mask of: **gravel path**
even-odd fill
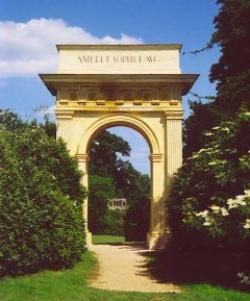
[[[180,288],[174,284],[157,282],[157,280],[151,279],[147,272],[147,268],[145,266],[145,257],[141,254],[145,251],[149,251],[138,247],[122,245],[117,246],[113,245],[92,245],[90,249],[97,255],[99,265],[99,269],[96,277],[90,281],[89,285],[92,287],[109,290],[129,291],[148,292],[180,292]]]

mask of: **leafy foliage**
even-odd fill
[[[16,113],[14,113],[8,110],[4,110],[0,109],[0,129],[13,130],[15,130],[19,128],[24,126],[24,124],[23,122]]]
[[[218,62],[211,67],[210,80],[217,83],[217,97],[216,101],[218,108],[223,109],[223,113],[232,116],[243,106],[247,109],[250,109],[250,63],[249,59],[250,53],[250,2],[247,0],[218,0],[217,2],[220,6],[219,14],[214,18],[215,29],[216,29],[212,37],[211,42],[220,46],[222,54]]]
[[[208,141],[204,147],[187,159],[185,163],[175,176],[172,184],[172,188],[169,199],[167,204],[169,212],[169,222],[172,229],[173,235],[179,246],[191,248],[225,247],[236,248],[250,247],[250,137],[250,112],[240,113],[234,121],[228,121],[206,133]]]
[[[50,137],[36,123],[30,124],[21,123],[17,126],[13,122],[15,130],[9,131],[5,129],[0,129],[0,252],[0,275],[14,275],[33,272],[43,269],[55,269],[71,266],[80,259],[84,246],[84,224],[82,218],[81,208],[84,190],[80,183],[81,174],[77,167],[77,162],[70,157],[63,142]],[[12,125],[7,127],[12,129]]]
[[[201,100],[196,100],[198,101],[189,102],[190,108],[192,110],[192,114],[185,120],[184,131],[184,158],[191,156],[193,152],[195,152],[202,148],[206,141],[204,133],[204,129],[210,129],[218,123],[220,119],[218,111],[215,110],[213,103],[209,102],[205,103],[202,103]]]
[[[149,197],[146,196],[142,197],[132,204],[128,209],[126,213],[124,224],[124,232],[126,241],[146,241],[146,236],[149,230],[150,220],[149,221],[150,211],[150,202]]]
[[[90,152],[90,166],[89,170],[90,174],[89,195],[89,227],[93,233],[104,234],[123,234],[123,224],[125,224],[125,232],[128,233],[128,231],[139,232],[138,240],[142,237],[141,232],[144,232],[143,237],[148,230],[149,218],[149,212],[143,207],[148,206],[149,200],[149,176],[141,174],[135,169],[130,162],[126,160],[122,160],[119,156],[125,157],[130,155],[130,147],[127,141],[107,131],[103,131],[93,142]],[[129,208],[129,213],[124,215],[124,212],[110,212],[108,209],[108,200],[114,197],[119,197],[126,198]],[[146,212],[139,220],[138,215],[141,209]]]
[[[199,100],[194,102],[190,108],[194,111],[185,123],[185,143],[184,152],[187,157],[191,155],[193,151],[197,151],[204,145],[203,132],[210,129],[214,126],[218,125],[222,121],[234,119],[237,114],[243,110],[250,111],[250,46],[250,4],[249,0],[218,0],[219,8],[219,14],[214,18],[215,31],[208,45],[208,49],[215,45],[219,45],[221,52],[221,56],[218,62],[212,65],[210,72],[210,81],[217,83],[217,94],[213,101],[208,103],[204,103]]]
[[[89,228],[92,233],[97,234],[104,234],[106,226],[106,217],[108,210],[108,201],[115,196],[115,189],[111,178],[97,175],[89,175],[89,212],[88,216],[89,220]]]
[[[108,209],[105,216],[105,226],[102,232],[106,234],[113,235],[119,235],[123,236],[124,234],[124,224],[125,210],[121,210],[117,209],[114,210]]]
[[[146,236],[149,230],[150,222],[150,181],[148,176],[139,174],[136,178],[134,189],[131,194],[132,200],[133,200],[130,205],[126,213],[124,221],[124,231],[125,237],[127,241],[146,241]]]
[[[127,141],[123,140],[122,138],[115,135],[105,130],[101,134],[96,137],[91,146],[90,152],[90,156],[91,160],[89,166],[89,173],[97,175],[102,176],[112,177],[117,167],[118,153],[124,156],[130,156],[130,147]]]

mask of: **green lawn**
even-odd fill
[[[115,292],[89,288],[86,281],[86,277],[94,277],[93,271],[96,271],[96,260],[90,252],[86,252],[83,257],[83,260],[73,268],[68,270],[55,272],[47,271],[28,276],[24,276],[13,278],[7,278],[0,281],[0,300],[3,301],[127,301],[202,301],[250,301],[250,294],[229,290],[214,286],[208,285],[192,285],[183,287],[183,293],[179,294],[160,294]]]
[[[125,240],[124,236],[112,235],[94,235],[93,234],[92,239],[93,244],[114,244],[114,245],[118,244],[135,245],[144,245],[145,243],[146,242],[140,241],[128,241],[130,242],[125,241]]]
[[[122,236],[106,235],[93,235],[92,239],[94,244],[121,244],[125,242],[125,238]]]

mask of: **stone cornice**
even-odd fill
[[[182,44],[136,44],[116,45],[104,44],[98,45],[88,44],[90,45],[84,44],[85,45],[73,44],[63,44],[59,45],[55,45],[58,51],[63,50],[111,50],[163,50],[161,49],[168,50],[178,50],[180,51],[182,47]]]
[[[164,111],[165,119],[168,120],[182,120],[183,118],[183,111],[181,110],[170,110],[168,111]]]
[[[61,119],[72,119],[74,114],[74,110],[55,110],[56,117],[58,120]]]
[[[82,84],[80,83],[89,84],[113,84],[113,85],[121,83],[130,84],[160,84],[175,85],[180,86],[181,94],[184,95],[190,90],[192,86],[199,76],[198,74],[38,74],[48,88],[52,95],[56,96],[57,94],[58,86],[61,84],[65,85],[70,84]]]

